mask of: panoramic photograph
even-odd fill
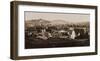
[[[39,12],[29,11],[25,11],[24,14],[24,22],[25,20],[24,24],[25,22],[24,28],[25,26],[25,49],[43,48],[50,48],[65,47],[75,47],[90,46],[90,14],[74,13],[61,13],[57,12],[59,13],[55,12]]]

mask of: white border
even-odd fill
[[[71,8],[65,7],[67,8],[61,7],[53,7],[39,6],[33,6],[19,5],[18,8],[18,56],[29,56],[44,55],[59,54],[63,54],[76,53],[91,52],[95,52],[95,10],[93,9],[84,9],[80,8],[82,9],[78,8]],[[69,13],[83,13],[84,14],[85,13],[90,14],[90,36],[91,34],[90,39],[90,46],[86,47],[70,47],[56,48],[48,48],[44,49],[46,48],[42,49],[24,49],[25,44],[23,43],[25,42],[24,39],[25,39],[24,34],[24,11],[32,11],[47,12],[54,12]]]

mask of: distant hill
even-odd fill
[[[67,24],[65,25],[69,24],[67,25],[74,25],[72,24],[77,25],[84,25],[89,26],[89,22],[76,22],[78,23],[74,22],[76,23],[70,22],[67,21],[67,22],[63,20],[53,20],[51,21],[43,19],[34,19],[32,20],[26,20],[25,23],[26,26],[35,26],[43,24],[43,25],[50,24],[54,25],[58,25]]]
[[[57,25],[61,24],[65,24],[69,23],[63,20],[54,20],[50,22],[52,23],[50,24],[55,24],[53,25],[57,24],[55,25],[59,24]]]
[[[42,19],[35,19],[33,20],[27,20],[24,22],[29,23],[35,24],[42,23],[51,23],[49,21]]]
[[[43,19],[35,19],[33,20],[27,20],[25,21],[25,25],[30,26],[35,26],[43,24],[47,24],[51,22],[48,21]]]

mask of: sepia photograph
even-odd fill
[[[75,47],[90,46],[90,14],[80,13],[68,13],[52,12],[40,12],[30,11],[26,11],[24,12],[24,16],[25,26],[24,24],[25,30],[25,49],[43,48],[50,48],[65,47]]]

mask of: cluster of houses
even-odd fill
[[[46,28],[42,28],[34,29],[33,27],[33,30],[29,30],[29,29],[25,31],[25,33],[26,37],[30,37],[37,38],[41,39],[46,40],[50,38],[63,38],[76,39],[88,39],[89,37],[89,30],[88,29],[84,27],[85,28],[79,28],[69,27],[67,30],[63,29],[57,30],[53,29],[49,29],[48,27]],[[31,27],[30,29],[32,29]]]

